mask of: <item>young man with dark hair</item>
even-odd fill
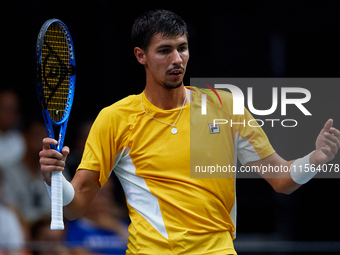
[[[190,126],[191,122],[189,105],[198,105],[201,93],[199,89],[184,87],[183,80],[189,58],[187,25],[180,17],[170,11],[159,10],[148,12],[137,19],[133,25],[132,38],[135,44],[134,53],[138,62],[146,68],[146,86],[142,94],[129,96],[102,110],[93,125],[87,140],[82,160],[71,183],[64,181],[64,209],[66,218],[73,219],[84,214],[87,207],[99,189],[104,185],[112,171],[117,175],[125,191],[131,222],[129,229],[130,234],[127,254],[236,254],[233,245],[235,226],[235,180],[231,178],[190,178]],[[316,150],[305,157],[294,161],[285,161],[273,149],[261,128],[238,130],[229,129],[221,143],[229,145],[218,159],[224,161],[224,165],[233,164],[235,155],[233,141],[237,142],[237,151],[243,158],[241,162],[250,166],[277,165],[289,167],[293,164],[319,165],[333,159],[340,146],[340,132],[332,126],[332,120],[328,120],[316,141]],[[45,138],[40,156],[41,169],[46,183],[50,185],[51,171],[63,171],[68,153],[69,147],[63,147],[62,154],[50,149],[50,144],[57,144],[55,140]],[[264,177],[276,191],[286,193],[292,192],[314,176],[309,173],[298,175],[288,172],[277,174],[279,178]],[[224,106],[231,107],[230,93],[220,93]],[[203,151],[200,155],[203,159],[210,155]],[[243,118],[248,119],[252,116],[247,112]]]

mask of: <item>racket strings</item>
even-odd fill
[[[44,92],[48,110],[52,119],[56,122],[61,121],[65,113],[67,106],[69,95],[70,72],[69,71],[69,53],[67,44],[64,33],[56,23],[53,23],[47,30],[44,39],[44,44],[42,52],[42,63],[43,65],[42,72]]]

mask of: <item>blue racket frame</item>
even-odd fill
[[[44,23],[38,35],[36,49],[37,73],[37,80],[36,87],[39,101],[46,127],[47,131],[48,137],[55,139],[53,126],[60,126],[59,130],[58,145],[51,145],[51,148],[61,152],[63,147],[69,117],[74,97],[75,85],[76,78],[75,71],[75,67],[76,67],[73,41],[69,31],[65,24],[61,21],[57,19],[50,19]],[[45,67],[42,62],[42,52],[44,45],[44,36],[49,27],[52,23],[56,23],[62,30],[65,36],[68,50],[69,66],[65,66],[64,68],[68,68],[69,82],[69,88],[66,106],[60,119],[60,121],[56,122],[51,118],[46,102],[46,98],[44,94],[43,79],[42,70],[45,76]],[[63,177],[61,172],[52,172],[51,183],[51,230],[64,230],[63,215]],[[54,92],[58,89],[57,87]]]

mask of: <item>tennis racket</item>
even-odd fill
[[[50,19],[44,23],[38,35],[36,47],[37,75],[37,81],[36,86],[39,101],[47,131],[48,137],[53,138],[58,137],[58,146],[51,146],[51,148],[61,152],[64,142],[65,134],[74,96],[75,84],[76,79],[75,70],[75,57],[73,43],[69,30],[63,22],[57,19]],[[62,179],[62,172],[52,172],[51,187],[51,230],[57,230],[64,229],[63,214]]]

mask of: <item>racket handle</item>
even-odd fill
[[[50,229],[53,230],[64,230],[63,213],[63,195],[62,193],[63,189],[62,184],[63,186],[62,178],[62,174],[61,170],[56,172],[52,172],[51,181],[51,222]]]

